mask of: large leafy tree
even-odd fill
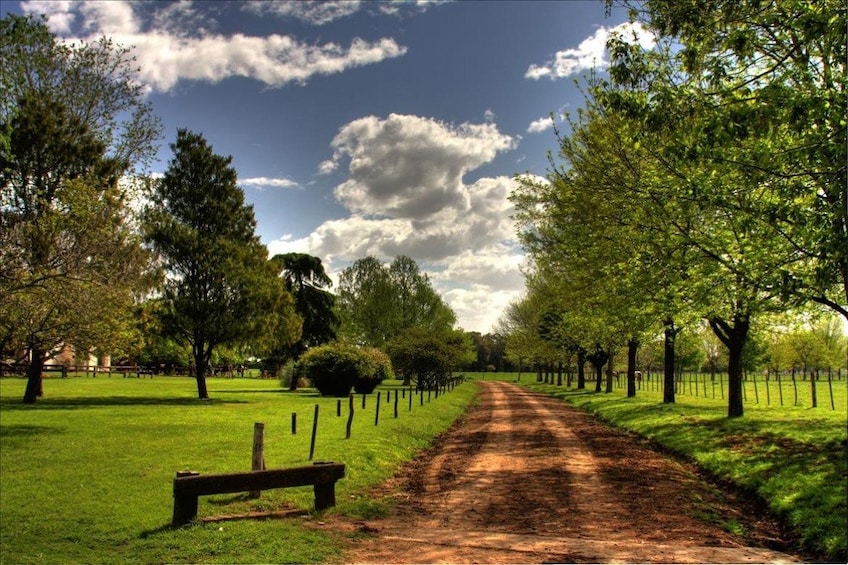
[[[390,341],[387,346],[388,354],[391,359],[392,365],[405,379],[416,383],[417,390],[433,390],[445,384],[454,370],[473,361],[475,353],[469,336],[460,330],[448,330],[436,331],[423,327],[412,326],[404,330]]]
[[[199,398],[208,398],[205,378],[214,349],[219,346],[266,340],[287,326],[294,315],[292,296],[286,291],[273,262],[267,260],[267,251],[255,234],[255,221],[252,207],[246,204],[229,157],[218,156],[202,135],[179,129],[176,141],[171,146],[174,155],[162,179],[154,184],[150,204],[145,211],[146,238],[161,259],[167,275],[161,319],[163,330],[179,341],[191,346]]]
[[[299,339],[291,343],[284,339],[277,344],[266,361],[270,360],[274,371],[278,370],[279,366],[288,359],[296,359],[309,348],[335,340],[339,321],[335,311],[335,296],[328,290],[332,285],[332,281],[326,273],[319,257],[301,253],[276,254],[271,260],[281,275],[288,291],[294,296],[295,310],[302,320],[302,328]],[[298,379],[292,379],[292,389],[296,388]]]
[[[108,40],[68,47],[57,40],[40,20],[11,15],[0,22],[0,129],[3,133],[0,151],[0,344],[4,351],[28,349],[30,361],[24,402],[33,403],[41,391],[41,374],[44,363],[64,347],[72,347],[85,357],[91,351],[116,354],[134,339],[132,317],[134,302],[153,280],[147,274],[149,259],[139,243],[127,205],[128,195],[119,181],[153,153],[160,129],[136,80],[128,51],[113,46]]]
[[[370,256],[356,261],[341,273],[338,298],[338,309],[342,324],[339,333],[349,341],[380,347],[403,330],[413,327],[420,327],[438,331],[451,329],[456,320],[455,315],[433,288],[426,274],[422,274],[414,260],[405,256],[398,256],[388,267],[374,257]]]

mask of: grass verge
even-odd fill
[[[265,423],[265,458],[268,469],[307,464],[316,404],[319,410],[314,459],[341,461],[347,465],[347,477],[337,484],[337,512],[363,517],[385,511],[367,495],[462,414],[477,390],[471,383],[439,397],[415,397],[410,410],[408,389],[398,401],[398,418],[394,414],[394,397],[403,390],[397,381],[381,384],[380,420],[376,423],[376,394],[368,395],[364,409],[360,395],[355,398],[351,439],[345,439],[349,401],[343,400],[339,415],[337,399],[319,397],[314,390],[284,391],[276,381],[245,379],[208,379],[211,401],[197,401],[194,380],[186,378],[126,379],[115,377],[48,379],[44,383],[45,397],[32,407],[20,403],[26,381],[15,378],[0,379],[0,563],[183,563],[328,562],[341,558],[340,540],[301,525],[313,506],[312,487],[266,491],[255,501],[240,494],[200,497],[199,517],[234,516],[248,513],[292,511],[299,519],[247,519],[197,523],[188,527],[171,530],[172,480],[177,470],[189,469],[206,474],[250,470],[254,422]],[[292,433],[292,414],[296,414],[296,433]]]
[[[845,446],[848,441],[846,403],[848,383],[840,381],[833,382],[835,410],[829,407],[782,406],[746,403],[744,417],[732,419],[726,417],[726,402],[708,396],[678,395],[674,404],[663,404],[661,391],[640,390],[635,398],[626,398],[625,391],[619,388],[608,394],[594,392],[594,382],[588,386],[592,391],[540,383],[532,379],[522,379],[523,384],[593,413],[611,424],[635,432],[692,461],[719,480],[729,482],[744,491],[758,495],[778,517],[796,534],[801,552],[829,561],[846,563],[848,540],[848,453]],[[754,399],[753,390],[748,392],[748,399]]]

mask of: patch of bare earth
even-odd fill
[[[351,536],[344,563],[540,563],[544,562],[737,563],[792,562],[798,558],[762,546],[780,547],[777,525],[738,510],[740,506],[698,477],[695,470],[651,449],[646,442],[612,429],[590,416],[555,399],[539,395],[509,382],[483,382],[480,400],[460,423],[438,439],[433,448],[407,466],[391,487],[397,500],[392,515],[381,519],[351,523],[335,517],[320,527],[363,534]],[[745,540],[726,532],[718,523],[731,520],[743,524],[749,535]]]

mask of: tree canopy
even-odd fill
[[[405,256],[397,256],[388,267],[374,257],[370,256],[356,261],[341,273],[338,294],[338,312],[342,322],[340,335],[349,341],[380,347],[405,328],[420,327],[438,331],[451,329],[456,320],[456,316],[433,288],[427,275],[421,273],[414,260]]]
[[[293,295],[296,314],[302,319],[302,327],[299,338],[291,343],[289,334],[283,333],[271,348],[269,354],[265,356],[265,366],[275,375],[287,360],[296,359],[309,348],[333,341],[336,337],[339,321],[335,308],[335,296],[328,290],[332,285],[332,281],[326,273],[320,258],[302,253],[276,254],[271,260],[284,282],[287,291]],[[292,379],[291,386],[293,391],[297,385],[297,379]]]

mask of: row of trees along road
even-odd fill
[[[657,44],[646,50],[635,37],[613,36],[608,45],[612,57],[607,78],[592,74],[585,87],[585,106],[569,119],[567,133],[558,134],[561,150],[546,178],[519,177],[520,188],[513,193],[520,236],[533,261],[526,298],[508,312],[504,324],[524,328],[512,338],[537,351],[547,348],[600,362],[620,343],[628,343],[628,395],[633,395],[637,345],[663,326],[666,339],[666,402],[673,402],[674,340],[680,329],[704,318],[728,351],[729,417],[742,416],[742,357],[753,323],[785,311],[816,303],[848,318],[848,203],[846,195],[846,11],[843,1],[686,0],[629,2],[632,18],[654,34]]]

